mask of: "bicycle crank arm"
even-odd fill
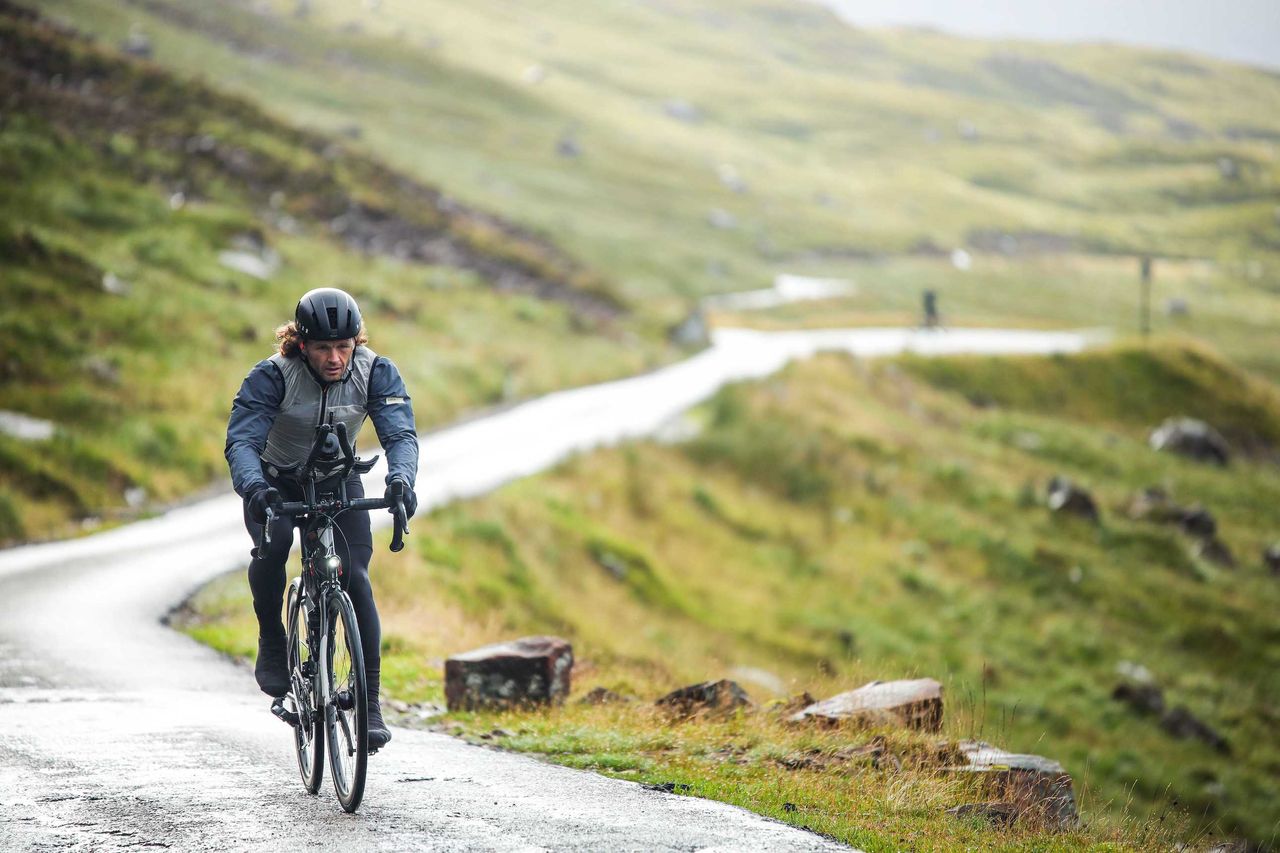
[[[282,698],[277,698],[273,700],[270,709],[272,714],[282,721],[296,728],[299,724],[299,718],[297,714],[289,710],[284,707]]]

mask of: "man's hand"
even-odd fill
[[[418,501],[412,486],[403,477],[397,476],[392,478],[388,484],[384,497],[389,502],[394,502],[396,495],[392,493],[397,483],[401,484],[401,494],[407,518],[412,518],[416,512]],[[395,511],[392,506],[389,511]]]
[[[279,494],[277,490],[268,486],[263,486],[250,494],[246,499],[246,503],[251,518],[259,524],[265,524],[267,507],[273,506],[279,502]]]

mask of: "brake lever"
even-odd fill
[[[267,499],[267,503],[262,538],[259,546],[268,546],[271,542],[271,532],[276,515],[276,507],[280,505],[281,501],[279,492],[273,487],[267,489],[266,495]]]
[[[408,532],[407,521],[407,513],[404,506],[403,496],[405,485],[403,481],[397,478],[392,480],[391,493],[394,499],[393,515],[394,519],[394,526],[393,539],[389,549],[393,552],[399,552],[404,548],[403,535]]]
[[[393,539],[389,549],[393,552],[398,552],[402,550],[404,546],[403,536],[408,533],[407,514],[402,500],[397,500],[394,512],[394,528]]]

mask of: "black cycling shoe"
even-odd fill
[[[258,653],[255,669],[255,678],[261,690],[268,695],[274,697],[282,697],[287,694],[291,686],[287,663],[286,640],[285,634],[278,636],[259,636]]]
[[[368,697],[368,750],[373,752],[385,746],[391,739],[391,734],[383,720],[379,702],[375,697]]]

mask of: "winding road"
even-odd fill
[[[227,494],[95,536],[0,551],[0,849],[274,849],[285,847],[352,850],[847,850],[842,845],[724,804],[643,789],[638,785],[466,744],[444,735],[397,729],[392,746],[372,759],[365,804],[356,816],[343,814],[326,784],[318,798],[304,795],[294,767],[291,736],[269,713],[248,672],[160,623],[169,609],[211,578],[246,565],[250,544],[242,526],[239,498]],[[862,329],[772,333],[724,328],[703,354],[642,376],[553,394],[433,433],[422,440],[420,498],[424,511],[542,470],[575,452],[654,433],[729,382],[766,376],[792,360],[830,349],[870,357],[912,351],[924,354],[1066,352],[1087,346],[1087,334],[989,330]]]

